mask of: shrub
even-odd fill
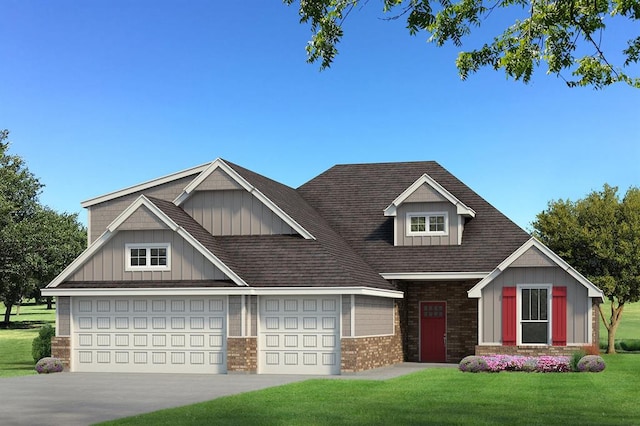
[[[64,364],[60,359],[51,357],[46,357],[41,359],[37,362],[35,367],[36,371],[40,374],[44,374],[60,372],[64,371]]]
[[[570,358],[566,356],[542,356],[538,358],[537,371],[542,372],[566,372],[571,371],[570,366]]]
[[[39,330],[39,335],[33,340],[32,347],[32,356],[35,362],[43,358],[51,356],[51,340],[55,333],[55,329],[51,325],[47,324]]]
[[[600,353],[600,347],[599,345],[594,343],[595,344],[590,345],[586,345],[581,348],[581,350],[585,352],[585,355],[599,355]]]
[[[583,372],[599,372],[604,370],[606,366],[604,360],[601,356],[597,355],[587,355],[580,360],[578,364],[578,371]]]
[[[582,349],[579,350],[574,352],[573,352],[570,359],[570,367],[571,371],[577,372],[578,370],[578,364],[581,359],[588,353]]]
[[[482,357],[478,356],[467,356],[460,361],[459,366],[459,370],[465,372],[474,372],[488,371],[488,367],[486,361]]]
[[[623,339],[625,340],[620,340],[620,347],[622,350],[631,352],[632,351],[640,351],[640,340],[636,339]]]

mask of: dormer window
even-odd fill
[[[126,256],[126,270],[130,271],[137,270],[145,270],[149,271],[160,270],[170,270],[170,244],[166,243],[157,244],[157,243],[151,244],[126,244],[125,248]]]
[[[448,214],[445,212],[431,212],[429,213],[407,213],[407,229],[406,236],[431,235],[448,235]]]

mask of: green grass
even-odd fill
[[[620,325],[616,333],[616,341],[627,339],[640,339],[640,302],[627,304],[624,309]],[[600,343],[606,345],[607,339],[607,331],[600,317],[599,319],[600,327]],[[610,314],[610,306],[608,302],[603,305],[603,311],[607,318]]]
[[[47,310],[46,305],[24,304],[20,308],[20,315],[16,314],[16,306],[12,310],[10,328],[6,329],[0,327],[0,377],[5,377],[35,374],[34,368],[35,364],[31,354],[32,341],[38,334],[40,327],[47,323],[54,325],[55,319],[55,310]],[[0,315],[4,316],[5,309],[4,305],[0,302]]]
[[[640,412],[638,378],[640,374],[640,356],[629,354],[605,356],[607,368],[603,373],[463,373],[455,369],[431,369],[387,381],[317,379],[218,399],[203,403],[108,422],[104,425],[190,425],[213,424],[238,425],[332,425],[339,424],[362,425],[409,425],[426,424],[453,425],[522,424],[557,425],[577,424],[584,425],[599,425],[640,424]]]

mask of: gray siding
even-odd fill
[[[462,225],[455,206],[448,202],[425,202],[423,203],[404,203],[398,208],[397,217],[397,245],[402,246],[433,245],[458,245],[458,233],[461,232]],[[407,236],[407,213],[428,213],[431,212],[448,212],[448,235],[436,236]]]
[[[224,273],[217,268],[190,244],[173,231],[165,230],[147,230],[145,231],[120,231],[99,250],[94,256],[69,278],[69,281],[122,281],[201,280],[221,280],[228,279]],[[125,271],[125,247],[126,243],[171,243],[171,271]]]
[[[555,266],[555,263],[541,252],[537,247],[531,247],[510,265],[512,267],[551,267]]]
[[[229,296],[228,307],[229,313],[228,328],[230,337],[242,337],[242,296]]]
[[[89,243],[95,241],[106,229],[109,224],[125,209],[136,199],[143,194],[170,201],[173,201],[197,175],[193,175],[151,188],[124,196],[89,207],[90,228]]]
[[[158,217],[151,213],[147,207],[142,206],[129,216],[121,225],[118,229],[119,231],[132,230],[155,230],[168,229],[167,225],[161,221]]]
[[[347,337],[351,337],[351,295],[342,295],[342,336]]]
[[[252,337],[257,336],[257,296],[253,295],[246,296],[246,316],[247,332],[247,336]]]
[[[502,325],[502,288],[506,286],[516,286],[520,284],[551,284],[555,286],[567,286],[567,344],[578,344],[587,343],[590,317],[589,312],[590,299],[588,297],[587,289],[559,267],[519,267],[507,269],[492,282],[482,290],[482,299],[483,327],[482,331],[483,343],[498,343],[502,341],[501,331]]]
[[[393,299],[369,296],[355,296],[355,336],[393,335],[394,331],[394,306]]]
[[[71,327],[70,314],[71,298],[67,296],[56,296],[56,310],[57,316],[58,336],[70,336]]]
[[[423,184],[417,189],[408,197],[404,201],[405,203],[410,202],[447,202],[449,201],[445,198],[430,186],[425,184]]]
[[[226,173],[220,169],[216,169],[203,181],[197,186],[196,191],[213,190],[234,190],[243,189],[241,185],[240,185],[234,180]]]
[[[244,190],[224,190],[220,191],[197,191],[182,205],[183,209],[209,232],[217,236],[240,235],[268,235],[295,234],[295,231],[254,196]]]

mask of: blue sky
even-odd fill
[[[622,188],[640,185],[640,91],[620,85],[600,91],[567,88],[562,80],[539,70],[529,85],[506,80],[503,73],[485,69],[464,82],[458,78],[454,63],[459,48],[428,45],[424,34],[411,38],[401,21],[385,21],[377,0],[349,16],[339,54],[331,70],[320,72],[317,65],[307,65],[304,48],[311,32],[298,22],[297,10],[276,0],[249,0],[241,2],[118,0],[71,1],[3,0],[0,4],[0,127],[11,130],[12,152],[23,157],[34,174],[46,185],[40,201],[60,211],[81,212],[80,201],[222,157],[296,188],[334,164],[372,162],[436,160],[525,229],[550,199],[579,198],[607,183]],[[622,25],[612,29],[605,41],[635,37]],[[500,22],[486,22],[482,35],[498,33]],[[477,37],[467,40],[470,48],[483,40]]]

